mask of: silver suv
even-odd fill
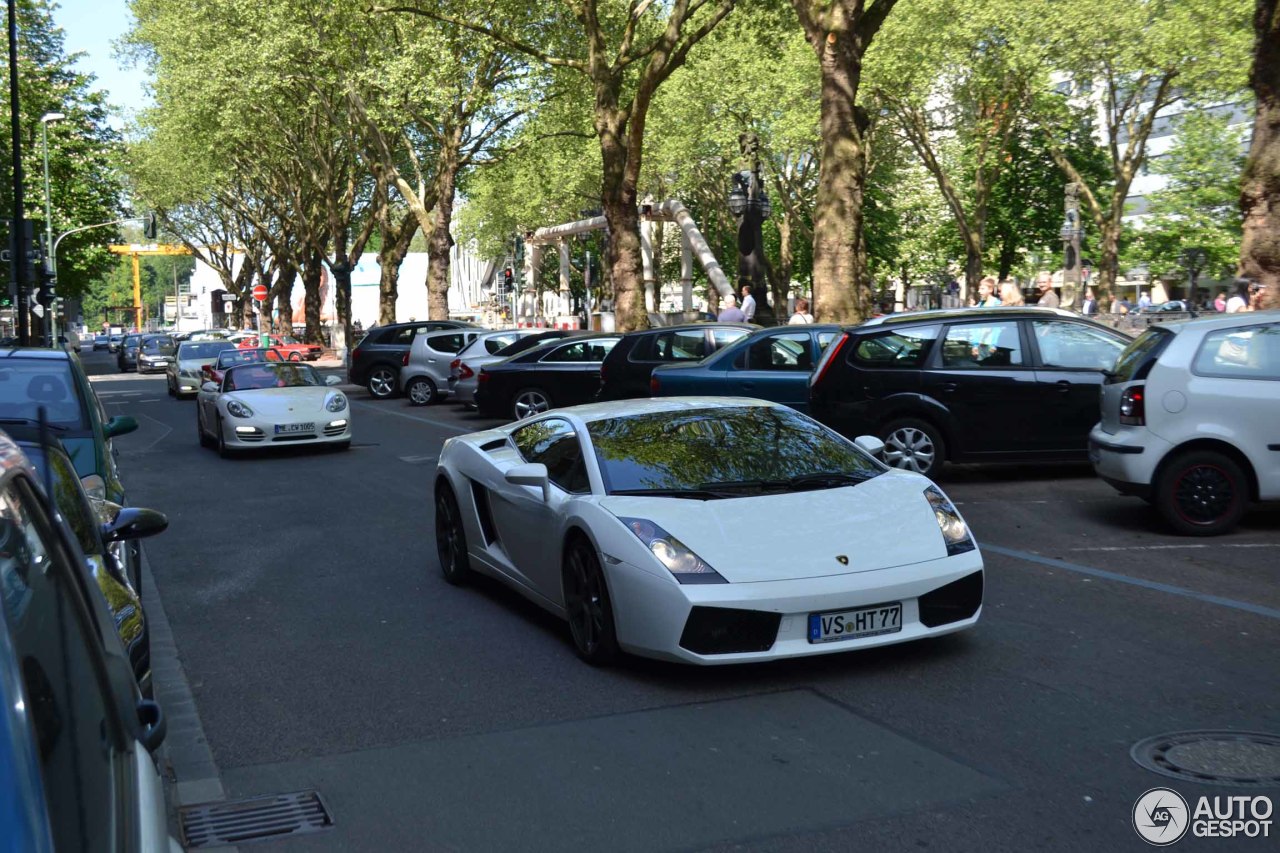
[[[483,333],[481,329],[452,329],[415,336],[399,376],[399,388],[409,399],[411,405],[419,406],[434,403],[447,396],[451,362],[456,358],[457,353]]]

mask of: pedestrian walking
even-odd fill
[[[814,318],[809,312],[810,305],[808,300],[802,298],[797,300],[794,313],[789,320],[789,325],[811,324],[814,323]]]
[[[978,296],[975,306],[980,308],[989,307],[996,307],[1002,305],[1002,299],[996,295],[997,283],[995,278],[990,276],[982,278],[978,286]]]
[[[748,285],[744,285],[741,290],[742,294],[742,298],[741,311],[744,316],[746,322],[753,322],[756,311],[756,302],[752,293],[752,288]]]
[[[1006,280],[1000,284],[1000,304],[1004,306],[1021,306],[1025,305],[1025,300],[1020,289],[1014,281]]]
[[[717,318],[718,322],[746,322],[746,317],[742,310],[736,306],[736,299],[733,294],[727,294],[723,300],[723,306]]]
[[[1047,272],[1042,272],[1038,274],[1037,282],[1037,286],[1040,296],[1036,304],[1041,307],[1056,308],[1060,305],[1059,297],[1053,290],[1052,275]]]
[[[1140,313],[1149,310],[1152,304],[1152,301],[1148,291],[1141,291],[1138,300],[1138,309]]]
[[[1087,316],[1096,314],[1098,310],[1096,297],[1092,287],[1087,287],[1085,293],[1085,297],[1081,304],[1081,313]]]

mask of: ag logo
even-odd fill
[[[1180,840],[1188,829],[1190,816],[1187,804],[1183,797],[1173,790],[1161,787],[1149,790],[1139,797],[1133,808],[1132,820],[1135,830],[1144,841],[1156,846],[1168,846]]]

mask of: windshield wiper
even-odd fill
[[[24,418],[0,418],[0,424],[17,424],[39,426],[39,421],[35,419]],[[46,423],[50,429],[60,431],[68,431],[68,426],[53,423]]]
[[[667,497],[672,497],[705,500],[730,498],[742,496],[734,493],[728,493],[709,488],[698,488],[642,489],[629,489],[613,490],[608,494],[616,496]]]
[[[817,472],[789,478],[768,480],[763,479],[705,483],[700,485],[700,489],[758,489],[762,491],[780,491],[803,490],[817,488],[829,488],[857,484],[873,477],[876,473]]]

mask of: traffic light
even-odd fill
[[[503,287],[505,291],[510,291],[514,289],[514,274],[512,269],[508,267],[503,270]]]
[[[155,211],[149,211],[144,217],[143,231],[146,239],[153,240],[157,238],[158,234],[158,223]]]
[[[37,284],[37,290],[35,296],[37,302],[46,308],[50,307],[56,297],[56,279],[45,260],[43,249],[43,236],[42,236],[33,247],[34,263],[35,268],[33,281]]]

